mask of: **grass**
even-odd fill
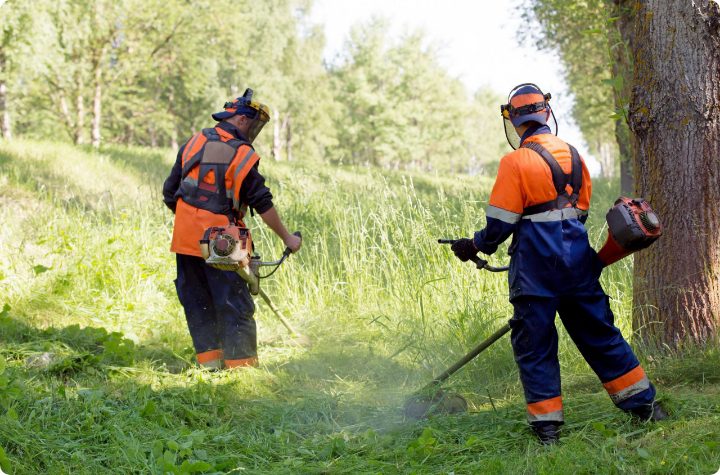
[[[448,249],[434,243],[437,237],[463,236],[482,226],[484,203],[492,183],[489,179],[400,174],[371,169],[327,168],[312,164],[262,162],[279,210],[291,227],[303,230],[304,246],[264,287],[314,343],[310,348],[294,347],[265,305],[258,303],[261,368],[214,374],[197,369],[192,363],[193,351],[173,286],[174,260],[168,250],[173,216],[161,204],[160,187],[173,159],[171,151],[110,147],[97,151],[60,144],[17,141],[0,144],[0,412],[0,468],[11,474],[69,473],[714,473],[720,464],[720,351],[689,348],[678,354],[639,353],[673,417],[659,424],[639,424],[616,410],[562,329],[560,351],[567,421],[560,446],[545,449],[534,441],[526,427],[522,394],[508,339],[504,338],[451,379],[448,386],[467,397],[471,413],[416,422],[402,419],[403,399],[501,325],[510,317],[505,276],[475,271],[452,257]],[[623,261],[605,271],[603,281],[621,330],[631,340],[631,263]],[[601,246],[604,209],[614,198],[611,183],[595,185],[595,208],[589,222],[593,245]],[[278,255],[283,245],[255,218],[249,219],[260,252],[267,258]],[[502,250],[491,262],[501,265],[507,258]]]

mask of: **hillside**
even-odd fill
[[[405,398],[510,318],[505,276],[476,271],[456,260],[436,238],[463,236],[482,226],[491,179],[411,174],[368,168],[332,167],[310,163],[261,163],[281,214],[289,225],[304,232],[304,248],[263,286],[313,343],[310,347],[296,347],[266,306],[258,302],[261,368],[211,374],[193,366],[193,350],[174,288],[174,256],[168,251],[173,216],[162,204],[160,189],[174,159],[172,151],[119,147],[92,149],[42,142],[0,142],[0,467],[10,474],[75,473],[714,473],[720,466],[720,350],[687,348],[678,353],[638,351],[672,417],[658,424],[638,424],[616,409],[562,329],[561,360],[567,420],[559,447],[541,448],[526,429],[522,392],[508,339],[503,339],[454,377],[449,385],[471,402],[471,413],[416,422],[404,420],[401,408]],[[602,279],[620,327],[631,342],[631,263],[626,260],[606,270]],[[595,248],[604,241],[603,213],[615,197],[612,185],[598,181],[589,226]],[[259,253],[268,258],[279,255],[283,246],[256,218],[249,218]],[[490,260],[498,266],[506,261],[505,248]]]

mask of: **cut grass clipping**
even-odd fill
[[[717,348],[688,348],[677,354],[637,351],[672,417],[658,424],[639,424],[614,408],[602,387],[561,328],[560,350],[566,418],[560,446],[540,447],[526,427],[522,392],[508,339],[501,339],[451,378],[443,388],[467,399],[469,413],[407,421],[402,410],[405,399],[509,319],[506,276],[477,271],[454,258],[448,248],[436,244],[437,237],[462,237],[481,227],[491,179],[404,174],[369,168],[334,168],[263,161],[262,167],[287,225],[302,230],[305,244],[263,287],[296,328],[313,339],[312,347],[295,346],[262,301],[257,301],[261,368],[211,374],[194,366],[192,346],[174,288],[174,258],[168,251],[173,215],[163,206],[159,189],[173,161],[173,152],[109,146],[98,151],[66,145],[17,141],[0,145],[0,468],[9,474],[189,473],[546,473],[714,473],[720,465],[720,357]],[[632,286],[630,259],[606,269],[602,281],[623,334],[632,341],[630,321]],[[596,249],[604,239],[604,213],[616,197],[616,185],[596,180],[588,229]],[[258,252],[268,258],[281,254],[284,245],[255,217],[250,220]],[[490,262],[499,266],[508,260],[503,249]]]

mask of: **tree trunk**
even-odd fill
[[[292,130],[290,114],[287,114],[285,121],[286,127],[286,154],[288,162],[293,160],[292,147]]]
[[[157,140],[157,134],[156,129],[152,126],[148,128],[148,132],[150,140],[150,145],[152,148],[156,148],[158,143]]]
[[[179,149],[178,138],[177,130],[174,126],[171,131],[170,142],[170,148],[173,150],[177,150]]]
[[[609,28],[609,37],[611,49],[613,76],[615,80],[614,89],[615,108],[620,117],[616,120],[615,133],[619,156],[620,166],[620,193],[625,196],[633,197],[635,195],[632,163],[634,159],[628,123],[627,111],[632,89],[633,66],[631,50],[635,40],[632,28],[633,9],[631,4],[626,0],[614,0],[614,9],[613,16],[618,18],[616,30]]]
[[[2,115],[1,123],[0,128],[2,132],[2,137],[7,140],[12,140],[12,134],[10,116],[7,100],[7,87],[5,81],[0,81],[0,111]]]
[[[12,139],[12,133],[8,101],[7,84],[3,78],[0,82],[0,128],[3,139],[9,140]],[[4,53],[0,52],[0,72],[6,73],[6,61]]]
[[[620,190],[622,196],[635,197],[633,171],[632,163],[633,161],[633,154],[629,128],[625,118],[623,118],[617,121],[615,129],[620,159]]]
[[[272,150],[271,154],[274,160],[278,161],[282,160],[281,153],[281,140],[280,136],[281,132],[280,116],[279,112],[276,108],[273,114],[273,143]]]
[[[97,67],[95,75],[95,90],[93,100],[92,133],[91,134],[92,146],[96,148],[100,147],[101,137],[101,114],[102,96],[101,73],[100,67]]]
[[[84,126],[85,128],[85,116],[84,101],[83,90],[84,86],[81,80],[79,83],[77,96],[76,101],[76,110],[77,116],[75,132],[75,144],[85,144]]]
[[[720,5],[713,0],[633,0],[632,25],[634,71],[629,115],[634,153],[636,192],[648,200],[658,212],[665,227],[664,236],[650,248],[637,254],[635,260],[633,325],[644,341],[677,347],[684,339],[706,344],[716,338],[720,319],[720,12]]]

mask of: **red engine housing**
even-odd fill
[[[662,235],[663,227],[657,215],[646,200],[639,198],[632,199],[625,197],[620,197],[606,215],[608,226],[608,237],[604,245],[598,254],[599,259],[607,266],[641,249],[648,247]]]

